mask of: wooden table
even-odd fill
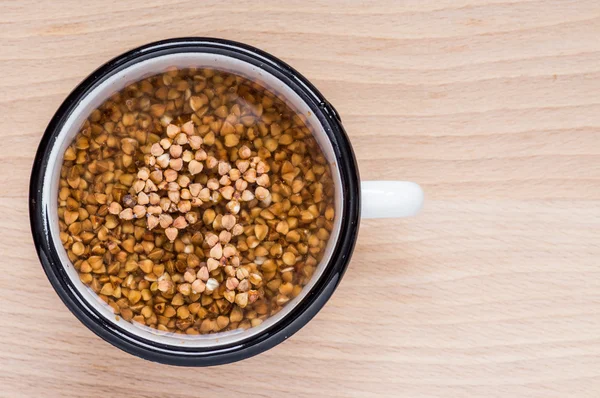
[[[0,396],[60,397],[234,397],[600,397],[600,2],[595,1],[420,0],[368,2],[274,2],[250,1],[212,2],[155,0],[95,2],[37,0],[0,2],[0,114],[4,121],[0,134],[0,249],[3,259],[0,281]],[[352,140],[364,179],[407,179],[422,183],[427,201],[421,216],[402,220],[371,220],[363,222],[354,258],[341,286],[320,314],[289,341],[257,357],[232,365],[201,369],[168,367],[132,357],[96,337],[67,310],[49,284],[36,257],[29,228],[27,199],[30,169],[35,150],[48,121],[69,91],[98,65],[132,47],[163,38],[194,35],[223,37],[253,44],[289,62],[311,80],[337,108]]]

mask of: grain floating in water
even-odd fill
[[[241,76],[213,69],[173,69],[134,83],[112,96],[90,114],[64,155],[59,184],[58,203],[60,239],[82,282],[88,286],[122,318],[164,331],[191,334],[204,334],[257,326],[276,313],[301,292],[313,275],[323,255],[333,227],[334,213],[334,188],[330,168],[304,116],[296,112],[274,92]]]

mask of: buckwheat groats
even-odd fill
[[[334,212],[334,189],[330,169],[303,115],[297,113],[273,92],[240,76],[212,69],[172,69],[164,73],[135,83],[110,98],[91,114],[65,152],[59,185],[58,211],[61,241],[81,280],[112,308],[118,317],[164,331],[191,334],[203,334],[257,326],[299,294],[310,279],[322,257],[333,226]]]

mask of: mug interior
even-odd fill
[[[49,232],[64,270],[82,298],[93,307],[98,314],[113,325],[141,338],[164,345],[194,347],[215,347],[227,345],[251,338],[271,327],[288,315],[297,305],[305,299],[330,262],[331,257],[339,238],[343,205],[341,174],[337,164],[333,146],[320,121],[307,103],[291,88],[277,77],[265,70],[245,61],[221,54],[190,52],[168,54],[140,61],[106,78],[87,93],[68,115],[52,146],[43,186],[43,218],[49,220]],[[258,83],[286,100],[287,104],[296,112],[305,116],[307,126],[311,129],[329,164],[334,184],[335,196],[334,200],[335,212],[334,226],[322,259],[309,283],[302,289],[301,293],[276,314],[266,319],[261,325],[244,330],[237,330],[194,336],[161,331],[116,317],[111,308],[103,301],[87,286],[80,281],[78,273],[69,259],[59,237],[59,226],[57,210],[59,181],[64,152],[92,111],[97,108],[112,95],[132,83],[163,72],[169,67],[186,68],[212,68],[236,74]]]

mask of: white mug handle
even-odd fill
[[[362,206],[361,207],[361,218],[391,218],[406,217],[416,215],[422,207],[424,195],[420,186],[416,183],[404,181],[363,181],[361,185]]]

